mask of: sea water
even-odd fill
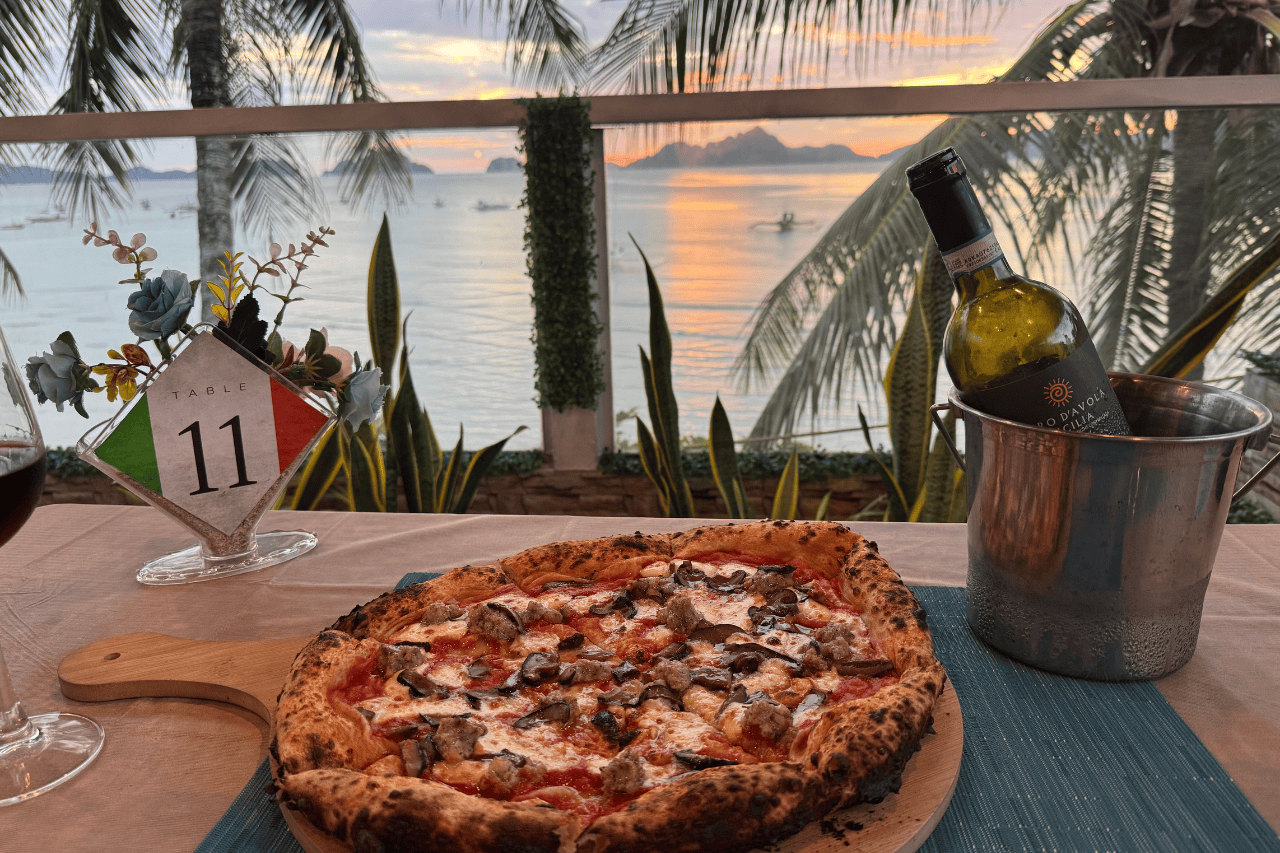
[[[607,193],[611,323],[614,410],[636,409],[648,420],[638,351],[648,345],[649,306],[643,264],[632,237],[648,258],[660,284],[673,341],[673,374],[682,434],[705,436],[717,392],[737,436],[746,436],[766,402],[773,383],[743,392],[731,374],[760,300],[801,260],[840,213],[876,178],[886,162],[823,166],[677,170],[607,169]],[[451,447],[465,426],[465,447],[473,450],[507,436],[522,424],[530,429],[508,442],[510,450],[541,445],[530,338],[533,318],[524,248],[523,176],[517,172],[416,175],[413,202],[404,210],[387,212],[408,334],[414,383],[442,444]],[[0,318],[17,361],[42,352],[64,329],[73,331],[86,362],[106,361],[106,350],[134,340],[127,327],[129,285],[116,283],[133,271],[112,261],[109,248],[80,245],[85,221],[30,221],[50,206],[47,183],[0,186],[0,248],[19,271],[26,296],[0,306]],[[285,338],[302,344],[310,328],[327,327],[331,343],[369,355],[365,298],[369,259],[383,211],[356,211],[338,201],[336,178],[323,178],[330,209],[288,233],[272,235],[279,243],[300,242],[308,230],[325,223],[336,231],[301,275],[303,301],[289,305],[282,329]],[[194,277],[198,269],[194,179],[137,182],[130,207],[102,216],[99,226],[128,237],[141,231],[159,254],[153,270],[178,269]],[[47,445],[68,446],[117,409],[100,394],[86,394],[89,421],[45,403],[37,410]],[[859,402],[875,425],[884,419],[860,388],[844,388],[840,410],[827,408],[818,420],[801,419],[805,431],[856,427]],[[830,449],[866,449],[861,433],[853,431],[804,440]],[[268,237],[238,235],[237,250],[265,261]],[[774,224],[785,213],[793,213],[798,225],[782,231]],[[620,437],[635,442],[634,420],[619,425]],[[280,303],[263,298],[264,316],[273,317]],[[884,430],[875,430],[873,441],[888,444]]]

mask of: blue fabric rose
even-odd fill
[[[77,391],[75,373],[79,360],[73,347],[61,340],[55,340],[50,346],[52,352],[30,357],[25,367],[29,384],[39,403],[52,401],[61,413],[65,403],[70,402],[78,411],[82,407],[83,390]]]
[[[344,386],[343,398],[339,414],[354,433],[366,422],[372,419],[380,409],[388,390],[388,386],[381,383],[381,369],[374,367],[353,374]]]
[[[185,322],[194,302],[194,297],[186,275],[174,270],[164,270],[159,278],[147,279],[140,290],[130,295],[127,307],[131,310],[129,321],[130,330],[142,340],[155,340],[165,338],[178,331]]]

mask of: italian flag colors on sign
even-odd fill
[[[271,491],[277,480],[333,418],[310,401],[210,333],[197,334],[148,387],[95,450],[97,457],[161,497],[192,513],[224,533],[232,533]]]

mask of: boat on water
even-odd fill
[[[475,209],[482,212],[487,211],[502,210],[506,210],[510,208],[510,205],[505,203],[497,203],[487,202],[483,200],[478,200]]]
[[[785,232],[790,231],[798,227],[813,227],[816,223],[811,220],[801,221],[797,220],[794,213],[789,211],[782,213],[779,219],[770,221],[763,221],[755,223],[750,226],[752,229],[759,228],[773,228],[780,232]]]
[[[35,215],[26,217],[28,223],[58,222],[66,219],[65,215],[59,212],[46,212]]]
[[[433,205],[437,208],[441,208],[445,207],[445,202],[443,198],[437,196],[434,200]]]
[[[0,225],[0,230],[10,231],[15,230],[20,230],[25,228],[26,223],[20,222],[12,222],[8,224]]]

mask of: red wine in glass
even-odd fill
[[[35,508],[41,496],[46,473],[46,457],[42,447],[25,442],[0,439],[0,546],[4,545],[22,526]]]
[[[100,753],[104,735],[102,727],[92,720],[76,714],[57,712],[28,716],[21,704],[0,652],[0,807],[16,804],[49,791],[81,772]],[[15,363],[0,330],[0,548],[16,534],[31,515],[41,496],[46,469],[46,457],[39,428]]]

